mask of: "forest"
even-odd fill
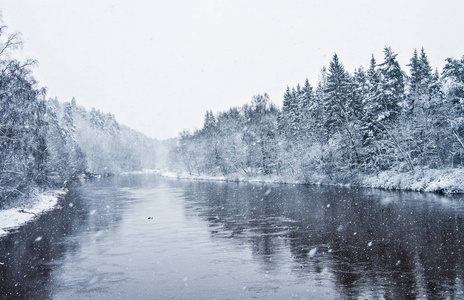
[[[253,96],[251,103],[219,113],[206,112],[203,128],[191,133],[184,130],[177,139],[160,143],[118,123],[113,115],[94,109],[88,110],[78,105],[75,99],[62,103],[55,99],[46,99],[46,89],[39,86],[32,74],[35,60],[18,61],[10,56],[22,43],[19,34],[6,35],[6,25],[1,25],[0,31],[0,208],[25,198],[33,191],[67,186],[72,181],[97,174],[106,175],[136,170],[160,168],[159,147],[170,145],[168,162],[163,166],[171,171],[184,172],[197,176],[225,176],[232,179],[266,177],[288,182],[364,185],[375,176],[394,177],[402,173],[412,176],[416,190],[425,190],[429,184],[422,179],[428,176],[431,181],[441,174],[451,174],[457,192],[464,184],[459,178],[464,164],[464,59],[447,58],[445,68],[440,72],[432,69],[424,49],[414,52],[409,64],[409,74],[403,71],[398,62],[396,53],[389,47],[385,47],[383,61],[379,63],[372,56],[368,70],[360,67],[351,74],[346,71],[337,54],[333,56],[328,68],[322,67],[319,84],[314,89],[307,79],[303,85],[298,84],[284,92],[282,108],[274,105],[267,94]]]
[[[108,175],[145,168],[155,168],[155,159],[154,150],[158,142],[118,123],[113,115],[104,113],[95,109],[88,110],[77,105],[74,98],[69,102],[60,103],[57,99],[46,99],[46,89],[39,87],[32,74],[32,69],[37,63],[33,60],[20,61],[11,58],[11,54],[22,44],[19,34],[6,35],[7,26],[1,25],[0,31],[0,208],[26,201],[32,192],[65,187],[77,179],[99,175]]]
[[[455,187],[446,187],[459,191],[464,183],[458,178],[464,163],[464,55],[461,59],[447,58],[443,71],[432,70],[425,49],[415,50],[408,65],[409,74],[403,71],[397,59],[397,54],[389,47],[385,47],[383,60],[379,62],[372,56],[368,70],[360,67],[351,74],[345,69],[337,54],[333,55],[328,68],[322,67],[319,84],[314,89],[307,79],[303,85],[298,84],[284,91],[282,109],[272,103],[267,94],[254,96],[250,103],[218,113],[206,111],[203,128],[191,133],[186,131],[181,134],[172,155],[178,163],[174,168],[199,176],[205,175],[224,176],[229,178],[254,177],[270,177],[285,181],[295,181],[307,183],[366,185],[373,176],[397,176],[405,173],[414,180],[412,189],[424,191],[429,182],[446,173],[453,177]],[[404,188],[401,182],[392,188]],[[373,185],[383,187],[378,182]]]

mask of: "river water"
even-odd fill
[[[464,299],[464,199],[460,197],[445,197],[437,195],[348,188],[252,183],[229,183],[167,179],[151,175],[126,175],[92,181],[72,189],[59,208],[0,241],[0,299],[424,299]]]

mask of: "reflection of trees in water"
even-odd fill
[[[236,241],[250,245],[253,253],[268,269],[275,269],[283,260],[278,258],[288,249],[292,255],[293,273],[302,277],[322,273],[327,269],[331,273],[342,293],[348,297],[384,297],[388,299],[418,298],[424,296],[434,298],[463,297],[464,225],[463,213],[454,208],[440,205],[440,196],[363,190],[337,189],[306,186],[271,186],[255,184],[191,183],[187,188],[187,199],[195,199],[195,202],[187,202],[187,212],[193,212],[208,221],[213,236],[223,238],[233,237]],[[410,197],[422,200],[408,201]]]
[[[57,261],[64,258],[65,253],[76,253],[81,243],[72,236],[83,231],[97,232],[118,224],[121,217],[117,210],[112,209],[110,214],[102,214],[107,205],[116,203],[115,197],[121,197],[119,192],[113,186],[124,185],[125,181],[116,183],[107,180],[103,180],[87,184],[81,188],[71,189],[63,201],[61,209],[49,213],[43,216],[36,222],[28,224],[16,233],[9,236],[0,241],[0,269],[0,299],[50,299],[50,293],[48,284],[52,276],[52,271]]]

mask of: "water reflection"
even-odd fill
[[[199,216],[208,222],[212,237],[233,239],[238,243],[250,244],[254,255],[267,271],[278,268],[280,264],[286,264],[285,254],[288,249],[291,254],[292,272],[303,278],[320,274],[320,278],[333,278],[341,294],[348,298],[366,297],[371,298],[403,299],[424,297],[433,298],[463,298],[464,249],[463,245],[464,223],[463,219],[464,213],[462,199],[445,198],[437,195],[426,195],[411,193],[395,193],[362,189],[338,189],[309,186],[280,186],[249,184],[227,184],[190,182],[186,192],[188,214]]]
[[[117,179],[96,181],[83,188],[74,188],[68,193],[58,209],[43,216],[36,222],[28,224],[13,234],[0,241],[0,299],[51,299],[54,292],[51,280],[53,270],[59,265],[66,254],[78,253],[81,243],[81,239],[77,237],[83,233],[96,239],[102,233],[118,226],[121,216],[116,208],[109,206],[116,203],[118,207],[125,205],[125,202],[113,201],[122,197],[121,192],[113,186],[133,185],[135,183],[126,181],[131,179],[122,177]],[[95,195],[100,196],[100,201],[95,201]]]
[[[98,180],[74,189],[67,196],[60,210],[50,213],[0,242],[0,299],[110,299],[114,298],[167,299],[259,298],[264,299],[370,299],[463,298],[464,241],[464,199],[412,193],[386,192],[375,190],[290,185],[185,181],[163,179],[152,176],[125,176]]]

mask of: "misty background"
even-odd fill
[[[66,2],[55,0],[34,1],[16,0],[4,0],[1,5],[3,20],[11,32],[21,32],[25,47],[14,56],[37,59],[40,65],[32,71],[42,87],[47,87],[49,97],[56,97],[61,101],[71,101],[72,97],[89,110],[93,107],[115,115],[118,121],[154,138],[162,139],[176,137],[184,129],[191,130],[202,127],[206,110],[221,111],[248,103],[256,93],[268,93],[272,102],[280,106],[287,85],[303,84],[306,77],[314,87],[318,83],[321,66],[327,67],[334,53],[338,54],[347,71],[352,72],[361,65],[367,68],[372,53],[378,59],[382,59],[384,46],[390,46],[398,55],[398,60],[404,70],[415,49],[425,48],[431,65],[441,70],[447,57],[461,57],[464,41],[461,37],[464,21],[459,15],[462,10],[462,1],[205,1],[141,1],[133,2],[118,0]]]

